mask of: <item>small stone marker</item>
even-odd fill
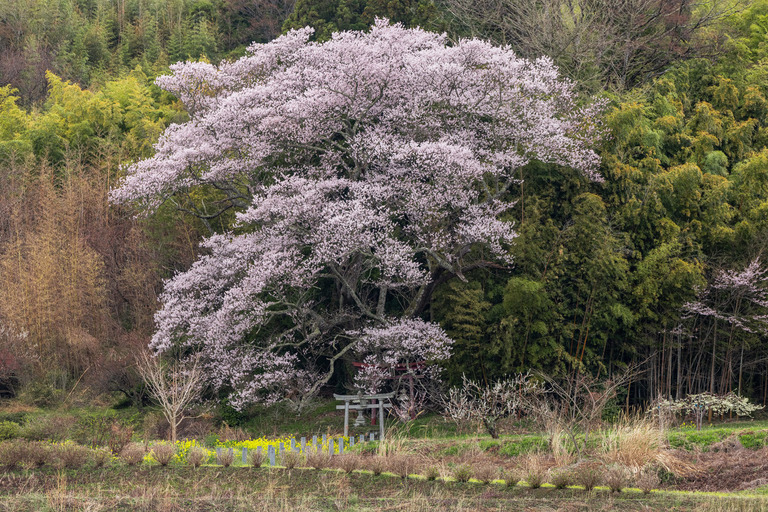
[[[325,444],[327,440],[327,435],[325,434],[322,435],[322,440],[323,444]]]
[[[296,445],[295,439],[293,438],[291,438],[290,446],[292,452],[295,449]]]
[[[352,448],[355,444],[355,438],[353,435],[349,440],[350,448]]]
[[[342,438],[340,438],[338,442],[339,446],[339,454],[342,455],[344,451],[344,439]]]
[[[366,442],[365,441],[365,437],[364,434],[360,434],[359,438],[359,442],[362,443]]]
[[[216,449],[216,456],[217,464],[221,464],[220,460],[221,454],[221,449],[222,448],[218,447]]]
[[[275,465],[275,449],[273,445],[270,445],[268,450],[268,454],[270,466],[274,467]]]
[[[370,441],[374,441],[375,439],[375,435],[374,433],[370,433]]]
[[[300,441],[301,447],[301,451],[304,452],[306,447],[306,437],[301,437]]]
[[[317,437],[315,434],[312,438],[312,442],[313,448],[316,448],[317,442]]]
[[[334,454],[334,443],[333,439],[330,439],[328,445],[329,454],[332,455]]]
[[[247,462],[248,451],[247,447],[243,447],[242,452],[241,460],[244,465],[248,463]]]
[[[282,454],[285,450],[284,443],[280,442],[279,445],[279,453]]]

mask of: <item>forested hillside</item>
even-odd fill
[[[138,377],[128,367],[134,352],[149,342],[164,280],[189,269],[200,253],[201,238],[235,229],[237,205],[218,215],[207,214],[228,201],[223,190],[175,190],[153,214],[144,216],[134,205],[109,203],[109,194],[126,174],[126,166],[153,155],[153,146],[167,127],[190,119],[183,101],[153,83],[176,61],[235,61],[252,42],[265,43],[290,30],[312,25],[314,41],[326,41],[337,30],[365,30],[379,17],[448,34],[453,41],[475,36],[509,47],[524,58],[550,57],[574,86],[579,106],[603,102],[598,121],[602,136],[597,143],[602,180],[591,180],[565,164],[532,162],[522,167],[505,199],[511,206],[500,218],[514,223],[518,236],[508,248],[512,262],[483,265],[437,280],[431,299],[413,315],[439,323],[454,343],[452,356],[444,365],[444,380],[455,384],[465,375],[488,382],[515,372],[538,369],[560,377],[583,371],[601,379],[634,363],[646,370],[619,394],[621,403],[641,405],[661,395],[679,398],[687,393],[736,391],[764,404],[768,396],[768,1],[709,0],[695,4],[684,0],[488,1],[205,0],[1,0],[0,5],[0,321],[0,376],[7,391],[38,403],[54,404],[79,384],[99,393],[118,391],[133,399],[141,393]],[[338,364],[331,383],[341,389],[352,373],[351,354]],[[343,303],[344,292],[328,288],[327,293]],[[474,259],[485,260],[484,248],[475,248]]]

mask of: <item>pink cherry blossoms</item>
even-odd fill
[[[111,200],[142,205],[150,210],[173,196],[198,189],[196,212],[204,221],[234,207],[238,219],[230,231],[207,238],[199,261],[167,282],[151,347],[162,352],[180,344],[202,354],[213,387],[228,391],[234,406],[312,393],[329,380],[339,359],[354,352],[371,361],[443,360],[449,356],[450,341],[438,327],[418,319],[428,305],[435,283],[498,260],[509,263],[507,248],[516,237],[512,224],[499,217],[512,206],[509,194],[519,168],[533,159],[579,169],[589,179],[599,180],[597,155],[588,147],[598,128],[594,117],[599,106],[577,107],[572,83],[560,79],[550,60],[529,61],[516,57],[510,49],[470,39],[448,46],[445,36],[377,21],[369,32],[341,32],[325,43],[309,43],[310,29],[293,31],[267,44],[252,44],[246,57],[217,65],[189,62],[172,65],[173,75],[159,78],[157,84],[178,96],[188,108],[190,121],[169,127],[158,143],[155,156],[132,165]]]

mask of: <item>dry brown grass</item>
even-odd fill
[[[59,461],[59,465],[64,468],[71,469],[77,469],[82,467],[88,462],[90,451],[87,447],[68,442],[59,445],[55,445],[55,453]]]
[[[559,469],[553,470],[551,469],[549,473],[549,477],[548,481],[558,489],[563,489],[570,485],[573,478],[573,475],[571,471],[567,469]]]
[[[334,466],[340,469],[346,473],[351,473],[356,470],[360,468],[360,461],[358,456],[354,454],[345,454],[333,458]]]
[[[138,465],[142,463],[145,451],[143,445],[136,443],[130,443],[124,447],[120,455],[120,457],[127,465],[132,466]]]
[[[294,451],[287,450],[283,451],[280,457],[281,463],[285,468],[289,469],[293,469],[299,466],[303,463],[303,457],[301,453]]]
[[[499,469],[497,466],[487,463],[483,463],[478,465],[474,468],[474,478],[485,484],[489,484],[498,477],[499,473]]]
[[[229,449],[223,448],[218,455],[218,463],[224,467],[230,467],[234,462],[235,458],[233,450]]]
[[[577,468],[574,474],[575,475],[574,479],[576,484],[581,485],[585,491],[591,491],[603,482],[603,474],[604,468],[596,464],[583,464]]]
[[[208,454],[206,450],[197,446],[192,446],[189,450],[186,455],[186,460],[188,464],[195,468],[200,467],[204,463],[208,456]]]
[[[111,449],[101,447],[93,450],[92,455],[93,462],[95,467],[101,468],[111,461],[113,455]]]
[[[656,471],[652,467],[648,466],[636,472],[634,479],[635,484],[644,494],[648,494],[659,486],[660,480]]]
[[[376,476],[380,475],[384,471],[386,467],[385,462],[385,458],[377,455],[365,458],[365,466]]]
[[[627,468],[616,464],[605,468],[604,479],[605,485],[613,492],[621,492],[628,485],[630,478],[630,474]]]
[[[321,450],[315,450],[317,451],[312,451],[307,454],[307,463],[309,467],[316,469],[323,469],[329,467],[331,464],[331,456],[327,453]]]
[[[167,466],[172,460],[176,453],[175,447],[172,445],[163,443],[159,443],[152,446],[151,454],[152,458],[162,466]]]
[[[406,455],[392,455],[386,458],[385,465],[388,472],[392,473],[399,476],[404,479],[416,472],[417,465],[414,457]]]
[[[535,489],[540,487],[546,480],[547,472],[547,468],[544,456],[539,454],[530,454],[524,457],[523,462],[524,481],[527,483],[529,487]]]

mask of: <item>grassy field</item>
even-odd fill
[[[356,469],[346,472],[338,467],[326,469],[245,467],[237,460],[231,468],[217,465],[214,457],[195,469],[182,456],[162,467],[149,455],[156,440],[164,436],[158,428],[156,411],[117,410],[95,407],[43,410],[11,404],[0,412],[0,438],[9,439],[0,445],[0,510],[89,510],[154,510],[177,511],[293,510],[348,511],[495,510],[565,511],[594,510],[768,511],[768,420],[717,422],[697,432],[686,424],[669,430],[665,437],[670,447],[647,447],[648,453],[620,453],[607,444],[608,431],[593,436],[585,459],[556,453],[551,437],[522,423],[509,425],[510,433],[496,439],[474,432],[460,432],[437,416],[424,416],[405,426],[395,425],[386,444],[368,443],[355,447]],[[184,434],[193,437],[213,455],[215,446],[239,446],[245,438],[341,435],[342,417],[332,403],[322,403],[300,416],[281,408],[266,409],[246,419],[231,416],[235,427],[203,417],[187,425]],[[577,485],[578,474],[597,466],[604,475],[621,460],[640,459],[635,465],[635,476],[646,459],[653,463],[674,461],[672,471],[659,466],[656,490],[647,494],[631,488],[618,493],[601,486],[588,492]],[[97,451],[89,449],[86,459],[69,467],[57,451],[65,440],[87,446],[108,446],[116,424],[145,455],[138,465],[130,465],[123,456],[110,458],[102,467],[95,460]],[[40,445],[52,450],[50,458],[39,467],[20,454],[18,465],[8,463],[13,442],[29,450]],[[484,484],[474,478],[467,482],[456,482],[454,476],[463,465],[471,469],[475,478],[483,468],[491,467],[496,478],[515,474],[513,486],[501,480]],[[540,472],[544,481],[552,481],[560,468],[568,468],[572,481],[562,490],[548,484],[532,489],[528,483],[532,472]],[[400,478],[392,457],[410,460],[409,478]],[[386,461],[383,475],[376,476],[369,470],[377,458]],[[376,430],[366,425],[354,433]],[[426,480],[431,468],[437,480]]]
[[[656,492],[646,495],[636,490],[613,493],[601,488],[587,493],[581,489],[528,488],[523,485],[508,487],[501,483],[488,484],[429,481],[416,477],[405,479],[387,474],[376,477],[366,472],[344,473],[336,470],[219,468],[152,467],[134,468],[117,466],[96,470],[46,470],[9,472],[0,477],[0,509],[26,511],[101,510],[166,511],[364,511],[368,510],[421,511],[433,510],[456,511],[527,510],[531,511],[644,510],[715,511],[725,510],[768,511],[768,498],[747,495],[731,496],[700,493]]]

